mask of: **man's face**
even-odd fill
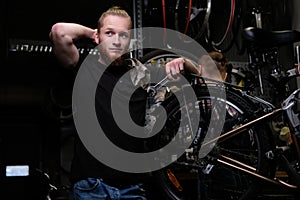
[[[103,22],[103,26],[100,30],[99,37],[100,50],[104,55],[104,57],[101,57],[101,61],[106,63],[111,62],[118,58],[125,53],[128,49],[128,48],[130,41],[130,19],[123,17],[111,15],[110,15],[106,17],[105,17]]]

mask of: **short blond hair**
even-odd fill
[[[103,28],[103,22],[106,17],[110,15],[118,16],[126,18],[130,21],[130,25],[129,29],[133,28],[132,27],[132,21],[130,15],[123,9],[122,9],[118,6],[113,6],[103,13],[102,14],[100,17],[98,21],[98,32],[102,26]]]

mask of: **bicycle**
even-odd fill
[[[275,105],[250,93],[250,88],[236,86],[226,83],[216,81],[194,74],[184,74],[190,82],[190,86],[182,86],[178,91],[170,93],[164,101],[159,104],[166,109],[168,118],[162,132],[156,139],[157,148],[163,147],[171,141],[175,141],[176,146],[183,149],[183,155],[170,155],[164,151],[165,160],[161,160],[162,169],[154,172],[153,175],[163,195],[168,199],[202,199],[255,199],[266,182],[285,188],[295,195],[299,195],[300,179],[300,166],[299,129],[300,121],[298,116],[300,104],[299,99],[300,89],[295,90],[285,97],[280,105]],[[270,37],[263,37],[258,33],[250,32],[246,40],[255,45],[259,38],[273,38],[270,42],[260,43],[259,49],[266,47],[277,47],[299,41],[300,37],[298,32],[286,33],[289,37],[281,38],[280,33],[268,33]],[[213,114],[221,114],[225,107],[225,121],[220,135],[211,137],[210,123],[218,123],[217,118],[213,122],[211,118]],[[163,51],[155,51],[141,60],[145,63],[155,60],[164,60],[177,56]],[[197,97],[196,101],[187,99],[183,107],[178,103],[177,96],[184,96],[184,87],[192,87]],[[277,80],[282,83],[299,76],[299,66],[292,70],[289,70]],[[206,155],[198,154],[205,147],[212,147]],[[191,132],[190,125],[198,124],[197,132]],[[200,115],[200,121],[193,121],[193,115]],[[185,149],[185,142],[192,139],[192,144]],[[281,121],[280,127],[274,127],[272,123]],[[160,114],[154,111],[155,116],[159,122]],[[217,95],[225,91],[226,98]],[[166,165],[166,160],[173,160],[172,164]],[[280,135],[288,137],[284,140],[280,140]],[[277,171],[281,171],[283,175],[279,177]],[[204,84],[197,83],[200,78]],[[205,83],[208,79],[210,83]]]

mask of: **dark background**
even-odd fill
[[[0,196],[8,196],[8,199],[39,199],[39,195],[44,194],[44,184],[45,178],[39,171],[47,173],[50,177],[51,183],[61,190],[61,185],[68,184],[67,178],[71,153],[63,151],[65,145],[68,150],[69,137],[72,133],[73,125],[70,118],[62,120],[60,118],[61,112],[66,112],[66,116],[70,114],[72,81],[74,72],[62,69],[56,61],[52,53],[44,50],[31,52],[21,51],[13,51],[15,44],[29,41],[38,46],[49,45],[48,35],[52,25],[57,22],[73,22],[96,28],[98,19],[101,13],[113,5],[119,5],[124,8],[130,13],[132,8],[130,1],[76,1],[66,0],[40,1],[30,0],[26,1],[16,0],[3,0],[0,6],[0,30],[1,34],[0,73]],[[5,177],[5,169],[6,165],[30,165],[30,177]],[[62,157],[68,159],[61,162]]]
[[[60,119],[60,114],[68,116],[70,112],[72,82],[75,72],[62,69],[56,61],[51,52],[14,52],[12,47],[14,43],[29,41],[42,45],[49,45],[48,35],[52,25],[57,22],[73,22],[96,28],[97,22],[101,13],[114,5],[118,5],[127,10],[133,18],[133,1],[123,0],[91,0],[85,1],[63,0],[42,1],[30,0],[25,1],[17,0],[2,0],[0,6],[0,95],[0,194],[17,195],[16,190],[21,194],[36,192],[40,186],[34,184],[41,181],[31,180],[29,185],[27,179],[5,177],[5,166],[27,164],[32,169],[38,169],[50,175],[51,182],[58,187],[68,183],[67,178],[69,163],[68,139],[73,127],[70,118]],[[274,1],[265,1],[259,5],[267,7],[271,6],[273,14],[267,17],[266,27],[271,30],[278,30],[291,29],[293,14],[291,10],[292,3],[288,1],[272,0]],[[150,5],[153,16],[146,15],[150,12],[143,9],[143,25],[162,27],[161,0],[149,1],[143,1],[144,6]],[[226,55],[233,61],[246,61],[246,53],[239,55],[234,47]],[[283,60],[290,64],[293,59],[293,47],[287,47],[283,54]],[[249,1],[245,1],[249,7],[258,5],[260,1]],[[172,16],[168,16],[168,27],[174,26]],[[247,23],[252,24],[253,20],[249,17]],[[68,157],[67,161],[60,158]],[[166,0],[168,4],[172,0]]]

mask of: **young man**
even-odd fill
[[[111,104],[116,105],[120,112],[128,108],[125,103],[129,102],[129,110],[133,121],[138,125],[143,126],[145,121],[146,95],[146,91],[140,87],[134,86],[129,78],[124,80],[121,88],[117,89],[116,96],[112,96],[116,85],[120,82],[120,78],[130,70],[128,63],[124,56],[129,47],[132,24],[131,19],[127,12],[117,7],[112,7],[102,14],[98,21],[98,29],[93,29],[79,24],[71,23],[57,23],[53,25],[49,37],[53,44],[54,53],[61,65],[68,68],[79,67],[80,63],[80,54],[76,46],[76,42],[83,39],[88,39],[99,45],[100,55],[95,57],[93,64],[96,70],[100,70],[102,75],[97,85],[95,101],[95,107],[98,120],[101,127],[108,138],[114,143],[124,149],[133,152],[144,152],[143,141],[127,135],[119,128],[117,123],[114,119]],[[72,185],[71,199],[118,199],[124,195],[128,199],[146,199],[145,192],[139,185],[143,180],[140,174],[127,173],[114,169],[99,161],[88,151],[76,133],[74,158],[73,158],[70,177]],[[176,63],[169,62],[163,72],[171,78],[176,74],[183,70],[183,63]],[[133,95],[129,97],[127,93],[133,86],[136,89]]]

